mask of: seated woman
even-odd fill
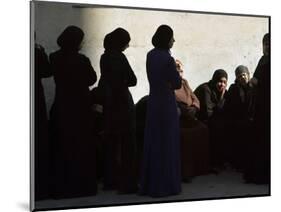
[[[189,120],[195,120],[195,117],[196,113],[200,110],[200,103],[198,99],[189,86],[189,85],[186,79],[183,78],[183,67],[182,63],[178,60],[176,60],[176,66],[179,73],[182,78],[182,85],[180,89],[175,90],[176,100],[180,109],[181,115],[181,117],[183,117]],[[192,122],[188,122],[185,124],[189,124]]]
[[[226,89],[227,83],[227,74],[224,70],[220,69],[219,69],[214,72],[212,79],[208,82],[202,84],[197,87],[194,92],[195,94],[198,98],[200,102],[200,110],[198,114],[198,118],[203,121],[206,122],[210,121],[210,119],[217,118],[221,117],[222,113],[223,105],[224,107]]]
[[[200,102],[200,110],[197,116],[202,121],[208,124],[210,136],[210,146],[211,160],[212,166],[219,168],[223,167],[227,157],[226,150],[228,143],[226,140],[224,115],[223,110],[225,99],[227,80],[228,77],[226,72],[221,69],[217,69],[214,73],[211,80],[198,86],[194,92],[198,98]]]
[[[245,66],[241,65],[236,68],[235,73],[236,78],[234,83],[230,87],[226,96],[225,105],[225,112],[227,120],[227,132],[229,136],[230,145],[229,146],[230,152],[229,150],[231,162],[234,167],[238,169],[242,170],[244,165],[247,157],[246,152],[250,148],[249,143],[250,138],[251,140],[251,131],[253,126],[253,122],[254,106],[255,91],[249,80],[250,78],[250,74],[248,68]]]
[[[230,85],[228,92],[225,99],[225,110],[227,117],[232,119],[233,120],[241,120],[241,121],[245,120],[249,120],[253,119],[254,105],[254,89],[249,80],[250,79],[250,75],[249,71],[247,67],[242,65],[240,65],[235,69],[235,74],[236,78],[234,83]]]
[[[209,171],[209,147],[208,130],[207,126],[200,121],[195,117],[200,108],[200,103],[198,99],[189,86],[188,81],[183,78],[183,67],[182,63],[178,60],[176,60],[176,66],[179,73],[182,79],[182,85],[180,89],[175,90],[175,94],[177,103],[180,110],[180,125],[182,142],[181,143],[182,169],[182,176],[184,180],[188,180],[190,177],[204,174]]]

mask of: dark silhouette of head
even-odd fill
[[[162,25],[158,27],[155,33],[152,38],[152,43],[154,47],[164,49],[170,49],[172,47],[171,43],[171,39],[173,39],[173,30],[167,25]],[[174,40],[173,41],[174,43]]]
[[[104,39],[103,44],[104,49],[108,50],[111,49],[112,49],[112,38],[111,33],[110,33],[106,34],[106,35]]]
[[[103,45],[106,51],[107,50],[112,50],[121,51],[121,52],[125,50],[128,45],[130,41],[130,36],[128,32],[124,29],[122,28],[118,28],[113,31],[105,36]]]
[[[267,56],[270,54],[270,34],[268,33],[266,33],[263,38],[263,42],[262,40],[263,46],[263,54]]]
[[[263,43],[268,42],[269,42],[270,38],[270,34],[268,33],[266,33],[263,38]]]
[[[73,26],[68,26],[60,35],[57,40],[57,44],[62,48],[60,49],[71,51],[79,51],[81,43],[84,37],[84,33],[79,27]]]

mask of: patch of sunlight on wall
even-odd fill
[[[229,75],[228,85],[234,81],[234,70],[239,64],[247,65],[252,75],[258,62],[262,54],[262,38],[264,34],[268,32],[269,19],[262,17],[236,16],[192,13],[188,12],[174,12],[133,9],[109,8],[91,6],[84,8],[75,7],[71,4],[39,2],[37,7],[36,26],[38,42],[43,44],[48,54],[58,48],[56,44],[56,38],[67,25],[76,25],[82,28],[85,33],[84,45],[81,52],[90,58],[92,64],[99,78],[100,75],[99,61],[103,51],[103,40],[105,35],[118,27],[124,27],[130,34],[131,38],[130,47],[124,52],[128,59],[138,79],[138,83],[136,87],[130,89],[132,93],[135,103],[143,96],[148,94],[149,90],[146,74],[145,62],[147,52],[152,48],[151,39],[158,26],[162,24],[168,24],[173,28],[176,41],[172,50],[172,56],[179,59],[183,62],[185,70],[184,76],[189,82],[193,90],[200,84],[209,80],[215,70],[220,68],[225,69]],[[54,93],[50,92],[51,82],[45,85],[48,106],[52,101]]]

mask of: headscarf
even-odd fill
[[[266,33],[263,38],[263,42],[262,40],[263,43],[271,41],[270,40],[270,34],[268,33]]]
[[[112,42],[111,33],[109,33],[107,34],[106,35],[104,39],[103,44],[104,49],[111,49],[112,47]]]
[[[84,33],[79,27],[73,26],[68,26],[60,35],[57,40],[57,44],[63,49],[70,50],[79,50],[79,47],[84,37]]]
[[[249,76],[250,75],[249,71],[247,67],[242,65],[240,65],[236,68],[235,73],[235,75],[236,77],[244,73],[245,73]]]
[[[187,106],[191,106],[193,103],[198,109],[200,108],[200,104],[198,99],[192,91],[192,90],[189,85],[187,80],[183,78],[182,79],[182,85],[180,89],[175,90],[175,94],[176,98],[177,101],[183,103]],[[183,66],[182,62],[180,60],[176,59],[175,61],[177,66],[177,70],[179,71],[183,71],[181,67]]]
[[[128,44],[130,40],[130,36],[128,32],[124,29],[122,28],[118,28],[116,29],[110,33],[107,34],[104,39],[104,46],[105,50],[113,50],[122,51],[124,47]]]
[[[270,54],[270,34],[268,33],[266,33],[263,38],[263,53],[265,57],[266,55],[267,60],[268,60],[269,57],[268,57]],[[269,61],[265,61],[267,62]]]
[[[169,49],[169,43],[170,41],[173,36],[173,30],[167,25],[163,25],[159,26],[152,38],[152,43],[154,47],[164,49]]]
[[[227,79],[228,79],[228,76],[225,70],[221,69],[219,69],[215,71],[212,77],[212,80],[211,80],[213,84],[215,84],[221,80],[222,77],[223,79],[223,77]]]

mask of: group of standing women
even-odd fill
[[[81,29],[74,26],[70,26],[65,29],[56,42],[62,49],[50,54],[50,62],[56,86],[56,94],[54,103],[51,109],[50,126],[51,124],[51,162],[52,191],[55,198],[61,198],[96,195],[97,190],[97,165],[96,161],[97,157],[97,137],[91,109],[91,95],[89,87],[95,83],[97,79],[96,74],[88,58],[78,52],[84,35]],[[122,193],[137,192],[136,172],[135,159],[134,161],[135,150],[134,105],[132,97],[127,87],[136,85],[137,81],[136,77],[129,64],[123,52],[128,46],[130,39],[129,33],[122,28],[118,28],[105,36],[104,43],[105,50],[100,60],[101,76],[98,87],[102,98],[104,121],[104,150],[103,179],[104,189],[115,189]]]
[[[142,160],[139,177],[136,153],[136,135],[135,112],[133,99],[128,88],[137,85],[137,79],[126,57],[122,52],[129,47],[130,35],[125,29],[118,28],[106,35],[104,39],[104,52],[101,57],[100,62],[101,76],[98,85],[98,90],[103,108],[104,123],[104,131],[102,136],[104,144],[104,155],[102,175],[104,189],[114,189],[121,193],[130,193],[137,192],[141,194],[156,197],[178,194],[181,190],[181,171],[179,117],[174,90],[182,88],[182,79],[177,70],[175,61],[169,52],[175,41],[173,31],[168,25],[160,25],[152,38],[153,49],[147,55],[146,65],[147,75],[150,87],[146,118]],[[89,87],[97,82],[97,77],[89,59],[85,56],[79,53],[84,35],[83,31],[75,26],[69,26],[62,33],[57,40],[60,49],[49,56],[51,74],[54,78],[56,86],[55,100],[50,112],[49,143],[49,152],[47,160],[52,162],[48,165],[51,191],[44,191],[40,189],[42,182],[37,185],[38,190],[37,199],[44,198],[43,192],[51,193],[51,197],[58,198],[63,198],[95,195],[97,191],[96,142],[97,136],[91,110],[92,101]],[[37,138],[34,145],[42,150],[41,139]],[[37,172],[34,179],[38,179],[43,175]],[[217,101],[221,101],[220,96],[216,96]],[[35,168],[41,172],[38,164]],[[35,127],[40,125],[39,121]],[[42,113],[36,115],[41,116]]]
[[[144,149],[144,157],[141,178],[137,177],[136,152],[136,138],[134,102],[128,88],[137,84],[137,79],[126,57],[122,52],[129,46],[130,36],[126,30],[118,28],[105,36],[104,43],[104,52],[100,60],[101,77],[98,85],[98,89],[103,107],[104,125],[103,139],[104,145],[104,156],[102,173],[104,189],[114,189],[121,193],[130,193],[140,191],[140,193],[155,196],[162,196],[180,193],[179,131],[176,104],[173,90],[181,86],[180,78],[175,66],[174,60],[171,56],[169,50],[172,46],[174,41],[172,29],[164,24],[157,29],[152,42],[155,47],[147,56],[147,72],[151,90]],[[85,56],[79,53],[84,35],[83,31],[75,26],[68,26],[57,39],[60,50],[50,54],[48,67],[50,71],[49,76],[53,75],[56,86],[55,100],[50,111],[49,134],[49,144],[47,149],[42,144],[44,135],[35,139],[35,146],[45,152],[45,158],[41,155],[36,157],[35,161],[49,161],[47,167],[49,179],[43,173],[40,167],[43,163],[36,163],[36,191],[35,196],[37,200],[47,198],[47,193],[54,198],[64,198],[95,195],[97,191],[96,143],[97,137],[92,117],[91,106],[92,101],[89,87],[97,82],[97,77],[89,59]],[[35,123],[35,129],[43,123],[47,124],[47,119],[42,120]],[[35,67],[35,72],[41,72],[43,65],[42,63]],[[44,190],[42,185],[49,181],[48,189]],[[167,105],[159,110],[159,104]],[[41,86],[41,78],[46,76],[42,76],[37,80]],[[35,113],[40,118],[44,113]],[[36,102],[44,102],[36,97]],[[43,174],[46,181],[42,183]],[[43,49],[41,49],[42,54],[46,57]],[[40,104],[36,104],[36,108],[40,108]],[[41,59],[36,56],[35,60]]]

